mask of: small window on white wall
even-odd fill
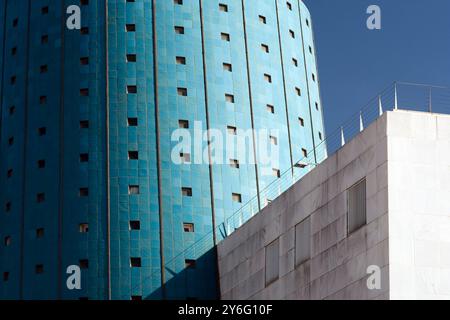
[[[366,179],[364,179],[359,182],[350,188],[348,190],[348,232],[349,234],[357,230],[366,224],[367,220],[366,211]]]
[[[310,218],[307,218],[295,227],[295,265],[297,266],[304,263],[311,258],[311,241],[310,222]]]
[[[265,248],[265,280],[266,286],[267,286],[279,279],[279,238]]]

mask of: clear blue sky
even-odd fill
[[[322,94],[324,106],[326,129],[330,133],[363,106],[380,91],[395,81],[415,82],[442,85],[450,85],[450,0],[303,0],[311,12],[313,18]],[[366,29],[367,7],[373,4],[380,5],[382,12],[382,28],[379,32]]]

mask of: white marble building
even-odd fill
[[[221,293],[223,299],[450,299],[450,116],[437,114],[403,111],[395,111],[386,113],[370,126],[244,225],[218,246]],[[369,289],[367,283],[369,278],[379,280],[379,288]],[[370,276],[367,270],[372,266],[381,271]]]

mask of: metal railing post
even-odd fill
[[[432,113],[432,87],[429,87],[429,112]]]
[[[397,82],[395,82],[394,87],[394,110],[398,110],[398,97],[397,86]]]
[[[383,114],[383,110],[382,101],[382,98],[380,94],[378,101],[379,113],[380,118]]]
[[[364,129],[364,123],[362,113],[362,111],[360,111],[360,131],[361,133]]]

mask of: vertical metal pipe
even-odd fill
[[[280,20],[279,15],[278,0],[275,0],[275,4],[277,20],[277,28],[279,44],[281,65],[284,98],[286,116],[288,135],[288,139],[290,156],[291,170],[293,177],[294,175],[294,165],[292,145],[292,141],[290,124],[289,113],[288,100],[287,96],[286,79],[284,61],[283,49],[281,33],[280,26]]]
[[[152,20],[153,40],[154,74],[154,88],[155,120],[157,159],[158,200],[159,208],[159,213],[160,257],[161,279],[161,286],[162,298],[166,299],[165,276],[165,266],[164,243],[164,231],[163,208],[161,172],[161,161],[160,138],[159,113],[159,101],[158,78],[158,66],[157,43],[157,33],[156,10],[156,4],[157,0],[152,0]]]
[[[212,222],[213,240],[214,248],[216,259],[216,278],[217,296],[220,297],[221,290],[220,289],[220,281],[218,265],[217,238],[216,231],[215,203],[214,198],[213,169],[212,171],[212,153],[210,145],[211,138],[210,133],[210,116],[209,112],[208,91],[207,71],[207,67],[205,53],[206,49],[205,42],[204,17],[203,10],[203,5],[202,0],[199,0],[200,21],[201,27],[202,56],[202,60],[204,80],[205,100],[206,119],[208,140],[208,150],[209,170],[210,190],[211,204]]]
[[[27,25],[26,46],[27,44],[25,58],[26,56],[25,75],[25,87],[24,94],[25,92],[24,100],[25,98],[24,109],[24,125],[23,129],[24,137],[23,151],[22,170],[22,202],[21,225],[21,242],[20,249],[21,253],[20,276],[20,299],[23,300],[24,298],[24,260],[25,254],[24,250],[25,232],[25,215],[26,193],[26,173],[28,138],[28,119],[29,99],[28,95],[29,77],[30,67],[29,69],[30,57],[30,43],[31,21],[31,0],[28,1]]]
[[[105,18],[105,66],[105,106],[106,104],[105,112],[106,150],[106,202],[107,236],[107,284],[107,294],[108,300],[112,300],[111,281],[111,230],[110,191],[111,193],[110,184],[110,136],[109,138],[110,130],[110,109],[109,86],[109,34],[108,36],[109,25],[108,0],[104,0],[105,12],[104,11]]]
[[[245,0],[242,0],[242,6],[243,26],[244,32],[245,52],[247,71],[248,84],[249,96],[250,109],[251,117],[251,122],[253,137],[253,148],[255,163],[256,185],[257,190],[258,210],[261,211],[261,205],[259,181],[258,162],[256,144],[255,128],[253,106],[253,101],[251,81],[250,63],[249,59],[248,48],[248,42],[246,22],[245,11]]]
[[[58,286],[57,290],[58,294],[58,299],[62,299],[62,289],[63,283],[62,279],[63,275],[63,244],[62,246],[63,238],[63,221],[64,199],[64,123],[65,115],[64,117],[65,107],[65,67],[65,27],[64,18],[66,13],[65,6],[65,1],[62,1],[61,8],[61,57],[60,61],[61,65],[60,75],[61,79],[60,81],[61,89],[60,97],[59,134],[59,147],[60,151],[59,162],[59,186],[58,221],[58,263],[57,282]]]
[[[298,1],[299,20],[302,39],[302,46],[304,58],[305,75],[306,79],[307,89],[308,99],[309,109],[310,119],[311,131],[313,147],[314,161],[314,163],[318,163],[316,147],[315,138],[314,126],[312,110],[311,96],[310,94],[309,77],[308,72],[306,55],[305,46],[304,35],[302,21],[302,16],[300,8],[300,2]]]

